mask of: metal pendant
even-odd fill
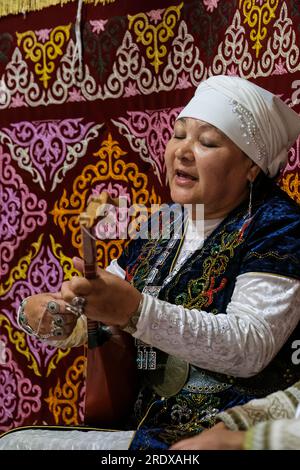
[[[138,340],[137,341],[137,368],[140,370],[155,370],[156,368],[156,351],[150,346]]]
[[[153,297],[157,298],[159,293],[161,289],[161,286],[150,285],[146,285],[143,289],[143,293],[152,295]]]

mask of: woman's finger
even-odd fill
[[[66,281],[62,284],[61,289],[61,296],[64,301],[69,304],[70,304],[72,300],[76,295],[73,290],[71,285],[71,281]]]
[[[75,296],[86,296],[92,293],[94,288],[92,282],[87,279],[83,277],[73,277],[70,282],[70,289],[74,292]]]
[[[74,314],[76,318],[84,313],[85,313],[85,306],[87,302],[86,298],[88,293],[92,292],[92,287],[87,279],[79,277],[75,277],[70,281],[68,281],[62,284],[61,293],[63,301],[67,304],[66,309],[66,313]]]
[[[76,268],[80,273],[84,273],[84,262],[81,258],[75,257],[72,258],[72,259],[75,270]]]

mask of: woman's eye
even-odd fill
[[[174,133],[173,138],[178,139],[184,139],[185,137],[185,135],[177,134],[175,134]]]
[[[200,143],[204,146],[210,148],[218,147],[216,146],[218,145],[214,142],[213,141],[201,140]]]

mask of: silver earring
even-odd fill
[[[249,191],[249,197],[248,214],[248,219],[250,219],[252,215],[252,204],[253,188],[253,183],[251,180],[249,186],[250,186]]]

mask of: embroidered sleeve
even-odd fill
[[[290,419],[294,418],[297,406],[300,402],[300,380],[298,382],[284,391],[279,391],[271,394],[264,398],[252,400],[242,406],[237,406],[218,414],[217,417],[219,421],[223,421],[230,430],[247,430],[259,423],[272,420],[273,421],[277,420]]]
[[[149,344],[170,354],[175,355],[199,367],[213,371],[240,377],[249,377],[258,373],[267,365],[280,349],[300,320],[300,284],[298,280],[262,273],[249,273],[238,276],[231,301],[228,305],[226,314],[214,314],[194,309],[190,310],[178,305],[174,305],[154,298],[149,295],[145,295],[144,303],[134,336]]]
[[[247,450],[300,450],[300,419],[284,419],[277,421],[271,421],[260,423],[255,426],[248,431],[247,430],[244,448]]]

